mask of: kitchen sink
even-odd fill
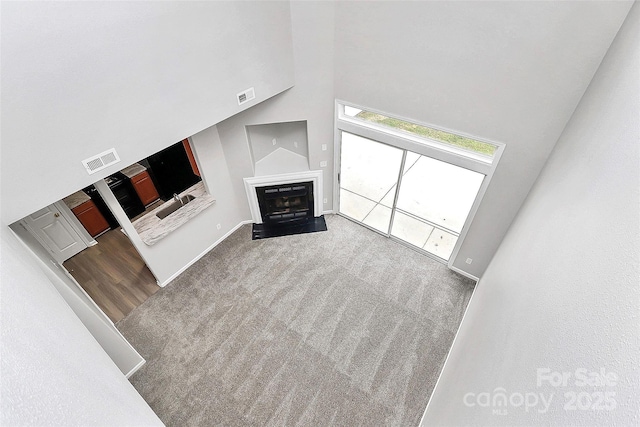
[[[171,214],[184,206],[196,198],[190,194],[181,197],[179,202],[175,201],[165,208],[159,211],[156,215],[161,220],[165,218]]]

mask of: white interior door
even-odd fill
[[[88,247],[81,237],[73,228],[67,220],[54,205],[50,205],[24,218],[23,221],[27,228],[36,238],[51,254],[55,260],[61,263]]]

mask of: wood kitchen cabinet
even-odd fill
[[[186,139],[182,141],[185,151],[187,154],[193,173],[199,177],[201,176],[193,153],[190,145],[188,139]]]
[[[131,178],[131,182],[143,205],[146,206],[155,201],[159,199],[159,194],[156,188],[147,171],[144,171]]]
[[[93,238],[110,228],[108,223],[96,206],[92,200],[89,200],[72,209],[72,211],[87,231]]]

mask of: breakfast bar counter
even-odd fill
[[[172,200],[167,201],[142,217],[132,223],[143,242],[149,246],[153,245],[166,236],[199,214],[205,209],[215,203],[215,200],[206,190],[203,182],[199,182],[178,195],[182,198],[189,195],[196,197],[162,219],[158,218],[158,213],[180,202]]]

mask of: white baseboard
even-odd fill
[[[477,283],[473,291],[463,315],[453,340],[439,374],[435,385],[433,389],[425,410],[422,415],[420,423],[417,427],[426,427],[424,421],[427,411],[428,411],[432,401],[432,397],[434,396],[435,392],[439,390],[439,385],[441,381],[443,373],[447,369],[451,353],[456,343],[461,328],[465,321],[469,308],[474,303],[474,299],[476,292],[479,283]],[[462,274],[468,277],[471,276],[461,271],[458,271]],[[454,268],[450,267],[454,271],[459,269]]]
[[[147,362],[143,359],[134,367],[126,374],[125,375],[127,379],[129,378]]]
[[[334,210],[325,210],[321,213],[324,215],[330,214],[334,214],[335,213]]]
[[[479,278],[476,277],[456,267],[452,265],[447,267],[451,268],[450,269],[460,274],[477,282],[479,281]]]
[[[192,265],[214,248],[242,226],[246,224],[252,224],[254,220],[244,220],[239,223],[219,239],[179,270],[162,283],[158,282],[159,287],[164,287],[177,277]]]

